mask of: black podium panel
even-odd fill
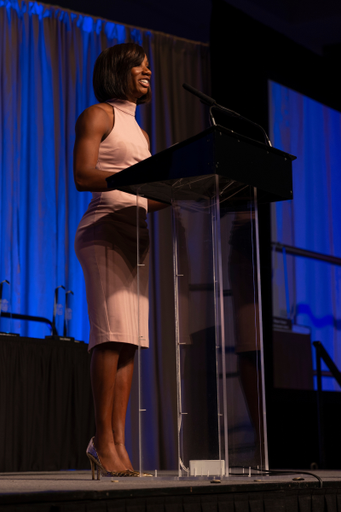
[[[189,195],[197,194],[209,195],[204,180],[198,178],[211,177],[213,173],[219,175],[220,183],[221,199],[239,200],[246,185],[258,188],[258,202],[267,202],[292,199],[292,161],[296,157],[234,133],[222,126],[214,126],[187,140],[171,147],[121,172],[107,178],[108,188],[117,188],[135,195],[143,183],[143,194],[147,197],[170,203],[175,194],[174,189],[178,189],[177,199],[187,199],[188,195],[184,195],[184,187],[188,184]]]

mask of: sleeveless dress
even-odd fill
[[[149,308],[148,293],[149,238],[146,217],[148,201],[140,197],[138,209],[136,196],[116,190],[101,192],[93,192],[91,201],[77,229],[75,240],[75,251],[84,272],[90,327],[89,352],[95,345],[107,342],[121,342],[148,347],[148,312]],[[115,117],[113,130],[100,145],[96,168],[110,175],[129,167],[150,156],[147,141],[135,118],[136,104],[127,101],[114,100],[107,102],[113,106]],[[137,221],[139,225],[139,255],[140,259],[139,274],[139,301],[137,297]]]

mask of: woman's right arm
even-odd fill
[[[78,191],[83,191],[100,192],[108,190],[105,178],[108,177],[108,173],[96,169],[96,166],[98,158],[99,146],[101,142],[110,131],[112,127],[112,110],[110,115],[105,109],[98,105],[95,105],[85,110],[79,117],[76,124],[76,138],[74,147],[73,162],[74,180]]]

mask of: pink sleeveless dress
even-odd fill
[[[84,272],[90,328],[89,351],[97,344],[108,342],[120,342],[138,345],[140,335],[140,345],[148,348],[148,312],[149,308],[148,295],[149,238],[146,220],[147,199],[139,198],[139,252],[140,260],[139,275],[139,302],[137,298],[137,241],[136,237],[137,205],[135,196],[116,190],[94,193],[88,208],[80,222],[75,236],[75,251]],[[113,100],[109,102],[113,107],[115,115],[114,127],[105,140],[100,144],[98,160],[96,168],[110,175],[129,167],[150,156],[147,141],[135,118],[136,104],[127,101]]]

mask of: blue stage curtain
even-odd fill
[[[298,157],[293,164],[293,186],[294,200],[276,203],[273,207],[272,216],[272,240],[278,242],[321,253],[341,257],[341,182],[340,178],[341,158],[341,114],[305,96],[271,81],[269,89],[271,136],[274,146]],[[289,304],[287,309],[285,301],[284,270],[282,256],[277,253],[274,256],[274,314],[284,316],[288,308],[296,323],[310,327],[312,341],[320,340],[341,370],[341,267],[305,258],[287,256],[289,295]],[[340,389],[333,378],[324,378],[323,389],[328,390]]]
[[[152,154],[187,138],[207,127],[207,113],[197,99],[182,89],[182,83],[187,82],[209,94],[210,90],[209,46],[159,33],[127,26],[35,2],[0,0],[0,158],[1,163],[0,224],[0,281],[7,279],[11,286],[4,285],[3,307],[13,312],[52,318],[54,291],[59,284],[75,293],[71,300],[72,316],[68,334],[79,340],[88,341],[89,328],[83,274],[74,252],[74,237],[79,222],[91,198],[91,193],[77,193],[73,182],[72,161],[75,121],[82,111],[96,102],[92,87],[92,72],[96,58],[103,49],[118,43],[135,41],[144,47],[151,63],[153,99],[151,104],[138,107],[137,119],[150,135]],[[150,459],[145,461],[150,467],[175,466],[174,428],[159,434],[161,426],[169,425],[169,412],[176,408],[168,392],[174,384],[168,351],[173,350],[172,328],[168,328],[173,309],[172,294],[166,284],[171,283],[172,262],[171,245],[165,240],[170,234],[170,211],[165,211],[149,216],[152,245],[151,292],[151,350],[143,356],[146,362],[144,389],[165,389],[163,412],[158,412],[155,397],[146,395],[146,401],[150,401],[152,435],[149,449]],[[46,326],[30,322],[1,320],[0,330],[17,332],[24,336],[43,337],[50,333]],[[62,334],[62,315],[56,325]],[[60,290],[60,302],[64,305],[64,292]]]

